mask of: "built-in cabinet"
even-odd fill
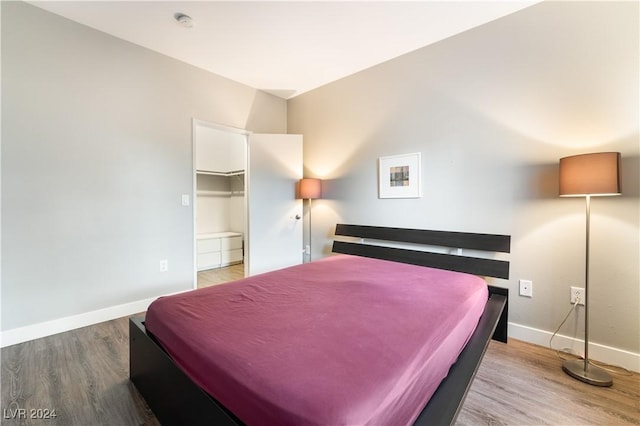
[[[221,267],[243,262],[243,237],[241,233],[231,232],[220,232],[222,233],[200,234],[197,237],[197,267],[198,271]]]

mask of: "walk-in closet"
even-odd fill
[[[246,221],[245,214],[246,209],[245,194],[246,136],[240,133],[230,132],[198,123],[194,128],[195,136],[196,194],[196,253],[197,271],[204,271],[244,262],[244,241]]]

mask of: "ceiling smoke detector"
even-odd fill
[[[185,14],[181,13],[175,13],[174,17],[178,24],[182,26],[182,27],[189,28],[193,27],[193,19],[189,16]]]

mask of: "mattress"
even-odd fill
[[[433,394],[475,329],[488,297],[487,284],[480,278],[472,275],[349,255],[337,255],[313,262],[246,278],[242,280],[157,299],[148,308],[145,327],[191,379],[245,423],[251,425],[412,424]]]

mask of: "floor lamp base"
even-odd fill
[[[585,360],[565,360],[562,365],[563,371],[574,378],[592,385],[606,387],[612,385],[612,377],[603,369],[588,363],[585,364]]]

